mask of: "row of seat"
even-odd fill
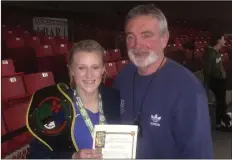
[[[36,51],[36,57],[42,57],[46,58],[47,56],[52,56],[62,54],[66,54],[68,51],[67,45],[65,44],[58,44],[60,45],[56,45],[52,50],[52,47],[49,45],[42,45],[37,48],[36,47],[35,53]],[[121,56],[120,50],[116,49],[114,50],[107,50],[104,57],[104,61],[107,62],[112,62],[117,61],[123,58]],[[175,44],[171,45],[169,44],[166,49],[169,52],[176,51],[174,50],[180,49],[182,48],[181,44],[177,45]],[[199,50],[197,47],[194,53],[196,58],[202,58],[204,52],[204,48],[200,48]],[[36,61],[43,61],[39,64],[42,64],[42,68],[44,68],[44,63],[43,59],[39,59]],[[229,53],[223,52],[226,54],[222,57],[225,57],[225,59],[229,59],[228,58],[227,54]],[[50,57],[51,59],[51,61],[49,63],[58,57]],[[23,51],[24,55],[26,53],[24,49]],[[42,70],[44,69],[40,70],[38,71],[44,71]],[[20,52],[20,49],[17,51]],[[187,55],[186,57],[188,57]],[[59,57],[58,59],[60,59]]]
[[[29,74],[25,74],[22,72],[31,73],[35,70],[29,71],[34,66],[36,61],[34,61],[35,57],[39,58],[37,59],[37,65],[42,66],[41,62],[42,61],[38,59],[45,54],[44,53],[41,48],[46,48],[52,51],[54,57],[62,57],[58,55],[61,53],[67,53],[67,50],[71,48],[72,44],[73,43],[69,44],[66,37],[47,37],[41,32],[29,32],[21,27],[19,26],[14,27],[10,28],[4,24],[2,27],[2,56],[7,59],[3,60],[1,65],[2,71],[2,101],[1,132],[2,139],[1,148],[2,152],[1,157],[4,158],[5,156],[30,143],[32,136],[28,131],[22,130],[22,128],[25,128],[26,120],[25,118],[29,102],[32,94],[37,90],[46,86],[50,85],[55,84],[54,77],[52,72],[46,72]],[[19,153],[19,155],[27,153]],[[17,73],[16,70],[21,72]],[[14,158],[20,158],[19,156]]]
[[[120,61],[105,63],[106,73],[107,78],[113,78],[117,76],[117,75],[124,66],[129,63],[129,60],[120,60]]]
[[[31,73],[40,72],[52,71],[57,70],[64,71],[66,68],[66,55],[73,45],[73,43],[69,43],[66,37],[52,37],[44,36],[42,32],[29,32],[25,30],[20,27],[10,28],[6,26],[2,26],[5,35],[2,36],[6,38],[2,41],[3,47],[2,54],[5,59],[11,59],[15,62],[16,70],[19,72]],[[52,67],[51,63],[58,66],[59,67],[53,66]],[[46,68],[47,66],[51,66],[50,68]],[[47,62],[48,59],[51,62]],[[47,65],[43,63],[49,64]]]
[[[42,44],[46,44],[63,43],[67,43],[68,41],[67,37],[59,36],[44,36],[44,33],[42,32],[35,31],[29,32],[28,30],[21,28],[23,27],[18,27],[12,28],[12,29],[8,27],[3,25],[2,28],[2,30],[3,40],[7,40],[6,41],[15,37],[19,37],[25,40],[26,41],[28,41],[34,37],[36,37],[40,40]]]
[[[37,90],[38,89],[49,84],[53,84],[54,82],[54,78],[52,72],[39,73],[29,74],[24,75],[22,72],[18,73],[15,72],[15,68],[12,60],[8,60],[2,60],[2,65],[1,63],[2,71],[2,98],[3,100],[8,99],[14,97],[20,97],[26,94],[26,90],[28,92],[27,93],[31,94]],[[121,61],[105,63],[106,70],[107,74],[107,77],[112,77],[116,76],[123,67],[125,65],[129,63],[129,61],[127,60],[121,60]],[[26,88],[26,89],[23,88],[25,82]]]
[[[2,76],[2,101],[1,99],[2,104],[1,133],[2,136],[6,136],[11,135],[16,132],[25,127],[26,123],[26,119],[25,119],[28,106],[32,95],[35,91],[39,89],[50,85],[55,84],[54,78],[52,72],[46,72],[42,73],[26,74],[21,73],[17,73],[14,75]],[[13,136],[12,138],[2,143],[2,152],[3,156],[14,151],[19,148],[29,143],[32,137],[30,133],[27,131],[17,135]]]
[[[67,53],[70,48],[71,48],[72,44],[55,44],[55,39],[58,38],[63,39],[66,43],[68,39],[64,39],[67,37],[49,37],[43,36],[43,43],[46,43],[46,45],[40,45],[39,47],[40,42],[39,37],[32,37],[28,36],[28,37],[32,38],[28,41],[31,42],[26,44],[34,47],[37,46],[36,49],[36,54],[38,57],[43,56],[49,56],[53,55],[53,53],[61,54],[63,53]],[[12,40],[8,43],[13,45],[8,45],[8,47],[15,47],[19,46],[23,44],[23,43],[19,41],[23,41],[22,38],[18,37],[14,37],[13,40]],[[202,41],[200,40],[195,42],[195,48],[201,50],[204,48],[207,43],[207,41]],[[176,48],[182,48],[181,43],[178,42],[178,43],[171,45],[171,48],[173,47]],[[179,38],[177,37],[176,39],[177,41],[182,39],[184,38]],[[109,60],[111,61],[115,61],[120,59],[112,59],[114,60]],[[9,32],[13,34],[12,31],[7,31]],[[167,48],[170,47],[170,45],[168,45]],[[110,61],[106,60],[106,62],[108,62]],[[107,59],[107,55],[105,59]],[[207,39],[209,38],[208,36]],[[176,45],[177,47],[174,46]],[[40,50],[45,50],[43,51]],[[115,55],[117,56],[116,53]],[[27,31],[26,33],[28,33]],[[27,37],[26,35],[25,37]],[[198,38],[197,36],[196,38]],[[197,52],[199,52],[198,50]]]
[[[19,36],[11,31],[7,31],[7,34],[5,34],[3,40],[6,41],[7,44],[10,44],[7,46],[11,47],[15,47],[13,46],[9,45],[15,41],[15,39],[22,44],[24,43],[30,46],[33,44],[49,44],[51,45],[63,43],[66,44],[68,43],[68,41],[67,37],[57,36],[54,37],[44,36],[40,33],[42,32],[36,32],[32,34],[26,31],[25,31],[23,35]],[[31,43],[32,41],[32,44]]]
[[[72,44],[55,44],[51,46],[52,45],[44,45],[38,44],[37,46],[33,46],[36,48],[30,48],[27,46],[24,47],[24,44],[18,44],[22,42],[17,41],[19,42],[15,43],[12,43],[11,46],[12,48],[8,48],[4,50],[6,56],[10,56],[11,53],[9,52],[18,52],[14,54],[18,54],[25,55],[26,53],[24,52],[29,51],[27,52],[32,52],[34,51],[36,55],[36,57],[52,56],[57,55],[63,54],[67,54],[69,50],[72,46]],[[14,47],[12,47],[13,45]],[[8,57],[10,58],[12,57]]]
[[[63,78],[61,76],[57,78],[57,75],[65,74],[66,76],[67,70],[67,62],[68,54],[65,52],[68,52],[67,45],[65,44],[61,44],[54,49],[49,45],[44,45],[40,46],[34,50],[26,47],[21,48],[9,49],[5,50],[7,57],[7,59],[12,59],[15,64],[17,73],[18,72],[24,72],[29,73],[40,72],[53,71],[55,78],[59,80],[57,81],[62,81]],[[114,49],[110,50],[106,50],[105,54],[104,55],[104,62],[106,63],[111,62],[115,62],[126,59],[126,58],[122,57],[119,49]],[[3,69],[8,67],[4,67],[8,65],[6,64],[11,62],[3,61],[2,65],[3,65]],[[5,71],[3,71],[3,76],[5,73]],[[56,71],[57,74],[55,74]],[[73,42],[72,45],[74,44]]]
[[[107,76],[110,77],[117,75],[117,73],[121,70],[124,65],[129,63],[129,60],[118,60],[120,61],[112,62],[106,62],[105,65],[107,73]],[[2,67],[2,76],[8,77],[17,76],[19,75],[20,77],[23,73],[22,72],[16,73],[15,71],[15,67],[13,62],[12,59],[8,59],[6,60],[2,60],[1,69]],[[47,64],[49,64],[53,66],[55,64],[50,62],[52,61],[48,61],[50,60],[46,58],[46,59],[43,60],[49,60],[46,62],[48,62]],[[44,65],[44,63],[41,63],[41,65]],[[45,67],[49,67],[46,65],[45,65]],[[58,69],[58,66],[54,66],[57,67]],[[28,76],[27,74],[26,77]]]
[[[22,74],[3,76],[2,79],[2,101],[16,98],[20,98],[24,96],[27,96],[27,94],[31,95],[32,94],[37,90],[43,87],[50,85],[55,84],[54,77],[52,72],[44,72],[40,73],[26,74],[20,73]]]
[[[36,48],[41,45],[49,45],[53,46],[61,44],[69,44],[67,38],[65,37],[49,37],[45,36],[42,38],[41,38],[37,36],[32,36],[28,35],[27,37],[23,37],[11,36],[4,40],[6,49],[7,48],[14,48],[27,47]]]
[[[44,42],[47,44],[40,44],[40,41],[38,37],[30,37],[33,38],[29,40],[28,43],[24,42],[25,41],[21,38],[19,37],[16,37],[12,38],[7,41],[6,42],[6,48],[5,52],[12,48],[16,48],[21,49],[19,48],[29,47],[34,48],[36,55],[36,57],[53,56],[53,55],[62,54],[67,54],[68,52],[72,47],[74,43],[55,43],[53,37],[46,37],[47,41]],[[107,50],[105,56],[106,61],[113,61],[120,60],[121,58],[121,53],[119,49],[115,49],[113,50]],[[21,50],[17,51],[20,52],[20,51]],[[50,42],[48,41],[51,40]]]
[[[49,85],[54,84],[54,78],[52,72],[46,72],[31,74],[15,73],[14,65],[12,68],[13,61],[11,62],[8,60],[3,62],[2,63],[2,71],[5,75],[2,78],[2,94],[3,98],[7,105],[4,105],[3,109],[2,130],[2,136],[21,127],[25,125],[25,120],[24,120],[27,107],[29,102],[23,98],[30,97],[33,92],[42,87]],[[9,29],[5,29],[4,39],[6,43],[7,51],[12,48],[18,48],[15,50],[16,54],[20,54],[20,50],[19,47],[22,48],[22,46],[34,48],[36,53],[37,61],[40,61],[41,67],[44,67],[40,70],[51,70],[59,68],[61,63],[55,63],[55,60],[48,57],[60,57],[60,59],[64,59],[65,56],[58,55],[60,49],[63,53],[67,53],[67,48],[70,49],[73,43],[66,43],[66,38],[56,37],[47,37],[42,34],[44,33],[28,33],[18,27],[18,28],[10,30],[12,33],[8,33]],[[129,63],[129,61],[124,59],[121,55],[120,50],[117,49],[113,50],[106,50],[104,58],[107,73],[107,77],[105,83],[107,85],[111,85],[114,78],[125,64]],[[17,149],[17,144],[22,143],[22,141],[20,142],[21,137],[19,138],[15,138],[3,144],[2,143],[3,152],[7,151]],[[22,50],[21,56],[25,55],[25,50]],[[5,66],[11,64],[11,67]],[[58,49],[54,49],[56,45]],[[18,101],[19,98],[22,101]],[[23,56],[27,58],[27,56]],[[8,118],[11,116],[12,118]]]
[[[59,73],[67,72],[66,63],[67,65],[67,57],[63,56],[55,56],[51,57],[47,56],[48,57],[37,57],[36,60],[36,64],[39,72],[47,71],[51,71]],[[110,74],[112,70],[117,70],[117,72],[119,72],[121,68],[120,66],[121,66],[128,62],[128,60],[118,60],[121,59],[120,54],[121,53],[117,50],[113,50],[106,53],[104,58],[107,69]],[[14,68],[12,65],[13,64],[12,60],[3,60],[2,63],[2,75],[13,74],[15,69]],[[180,56],[185,56],[181,58],[183,60],[181,61],[187,60],[192,58],[193,54],[192,52],[185,52],[184,51],[185,55],[178,55],[181,53],[177,52],[173,52],[174,55],[167,54],[168,57],[173,58]],[[203,50],[199,50],[197,49],[194,53],[194,58],[198,58],[202,59],[203,57],[204,52]],[[228,53],[223,53],[222,56],[223,62],[227,62],[229,59]],[[116,69],[112,69],[114,68],[114,62],[116,67]]]

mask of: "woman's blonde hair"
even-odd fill
[[[69,69],[70,83],[71,88],[75,88],[75,84],[74,79],[70,72],[70,67],[73,61],[73,59],[74,55],[80,52],[95,52],[101,55],[102,59],[102,62],[104,62],[104,56],[105,50],[97,41],[93,40],[84,40],[80,41],[74,44],[72,48],[70,50],[68,56],[68,65]]]

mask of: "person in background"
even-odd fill
[[[101,152],[92,149],[93,141],[92,135],[94,126],[98,124],[118,124],[120,120],[120,95],[118,91],[110,87],[106,87],[101,83],[102,77],[105,71],[103,60],[104,50],[100,44],[93,40],[84,40],[75,44],[69,53],[68,64],[70,75],[70,88],[64,84],[59,84],[47,87],[37,91],[33,96],[27,114],[27,126],[29,130],[35,138],[31,144],[29,150],[29,154],[28,158],[37,159],[56,159],[60,158],[64,159],[71,158],[75,159],[84,158],[84,159],[95,158],[100,159],[102,156]]]
[[[125,66],[121,71],[115,80],[114,87],[120,91],[121,99],[121,111],[122,116],[121,121],[125,124],[133,124],[139,126],[139,136],[137,148],[137,154],[136,158],[143,159],[189,159],[202,158],[213,159],[212,139],[211,135],[207,96],[203,86],[197,78],[187,69],[164,56],[164,49],[166,46],[169,38],[169,34],[167,21],[162,11],[152,4],[137,6],[130,10],[126,17],[125,26],[126,41],[128,50],[128,54],[132,63]]]
[[[218,51],[223,47],[225,43],[225,39],[224,38],[223,33],[218,32],[214,32],[211,38],[209,46],[205,49],[204,62],[203,75],[204,73],[204,83],[207,90],[210,89],[214,93],[216,101],[216,130],[221,131],[232,132],[232,121],[230,117],[227,113],[227,109],[228,107],[226,103],[226,72],[224,68],[221,55]]]

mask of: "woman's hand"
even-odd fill
[[[91,149],[84,149],[82,150],[81,150],[77,152],[76,152],[72,155],[72,159],[101,159],[102,157],[102,153],[100,151]]]

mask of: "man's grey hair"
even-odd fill
[[[168,32],[168,24],[166,18],[161,10],[157,8],[154,4],[149,4],[145,5],[140,5],[133,8],[129,11],[126,17],[125,23],[125,27],[129,21],[134,18],[138,16],[141,16],[146,15],[144,16],[151,15],[153,17],[154,17],[159,21],[160,27],[160,31],[161,35],[162,35]]]

